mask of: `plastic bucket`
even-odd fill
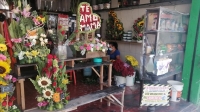
[[[84,68],[83,71],[83,75],[86,76],[91,76],[92,74],[92,69],[90,68]]]
[[[166,82],[170,85],[171,85],[171,101],[178,102],[180,101],[181,96],[184,84],[181,82],[173,80],[170,80]]]
[[[125,85],[126,81],[126,78],[121,76],[114,76],[115,78],[116,86]]]
[[[135,79],[135,72],[133,73],[134,75],[132,76],[126,76],[126,86],[134,86]]]

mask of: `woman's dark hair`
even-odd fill
[[[118,46],[117,42],[109,42],[109,45],[111,45],[115,47],[116,49],[117,50],[118,50]]]

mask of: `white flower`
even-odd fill
[[[40,79],[39,77],[38,84],[38,85],[42,87],[43,88],[45,88],[52,84],[52,82],[49,78],[45,77],[41,77]]]
[[[105,52],[105,49],[102,49],[102,52]]]
[[[29,36],[28,39],[37,39],[38,38],[37,34],[36,36]]]
[[[41,46],[44,46],[45,45],[44,41],[41,41]]]
[[[97,37],[101,37],[101,35],[99,34],[97,34]]]
[[[24,8],[28,13],[32,7],[29,6],[31,5],[26,5],[26,7]]]
[[[13,109],[17,109],[17,106],[15,105],[12,106]]]
[[[49,30],[47,31],[51,34],[53,34],[53,30]]]
[[[34,38],[31,42],[31,46],[35,45],[36,44],[36,40]]]
[[[48,43],[48,39],[44,39],[44,42],[47,43]]]
[[[43,97],[47,99],[51,99],[54,93],[51,89],[45,89],[41,92],[43,93]]]
[[[103,44],[100,44],[100,47],[103,47]]]
[[[39,40],[42,42],[43,40],[42,36]]]
[[[16,8],[12,10],[13,13],[18,14],[20,12],[19,7]]]
[[[42,33],[40,36],[46,38],[46,35]]]
[[[91,48],[91,52],[93,52],[93,48]]]
[[[18,55],[19,60],[20,60],[24,59],[24,54],[25,54],[22,50]]]

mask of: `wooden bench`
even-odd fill
[[[95,92],[82,96],[79,97],[74,99],[70,100],[67,105],[65,105],[64,109],[56,111],[57,112],[66,112],[71,111],[77,109],[77,107],[93,102],[99,100],[103,98],[108,101],[112,103],[121,107],[121,112],[123,112],[124,102],[124,95],[125,89],[120,87],[114,86],[107,88],[103,90],[99,90]],[[46,112],[45,110],[41,110],[36,108],[32,109],[23,111],[26,112]],[[122,94],[121,101],[120,101],[114,96],[112,95],[115,93],[120,93],[118,92],[122,92]]]

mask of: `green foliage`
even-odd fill
[[[34,80],[30,78],[29,77],[30,80],[33,84],[35,88],[39,94],[42,94],[42,87],[41,89],[37,82],[39,78],[39,76],[37,76],[36,80]]]
[[[5,39],[0,33],[0,43],[3,44],[5,43]]]

